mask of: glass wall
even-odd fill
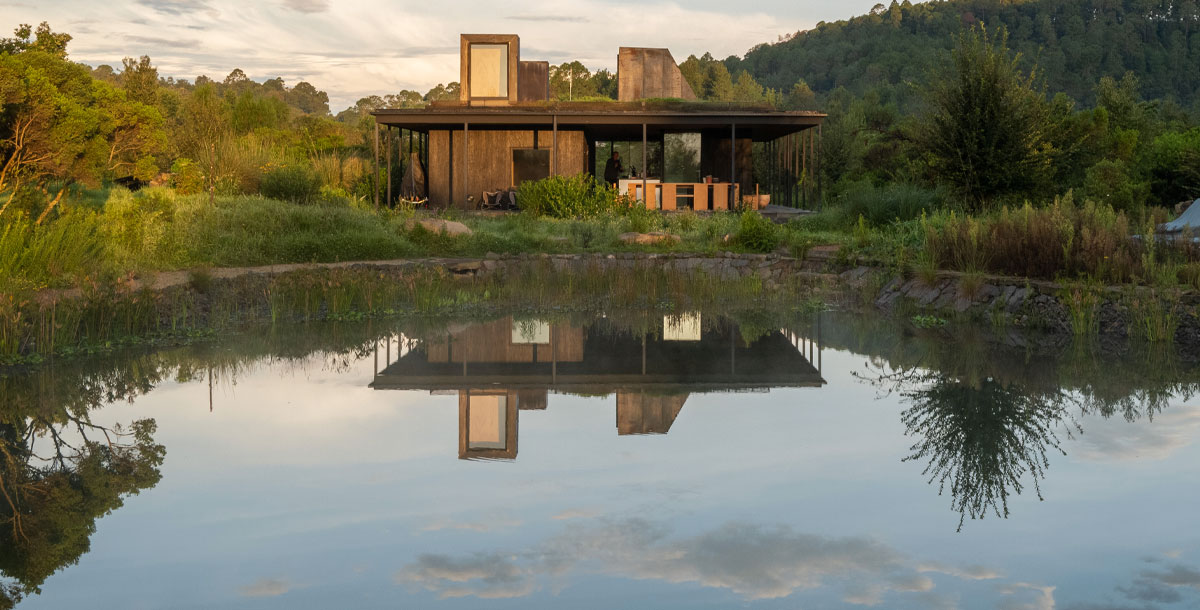
[[[701,133],[669,133],[664,135],[664,182],[695,183],[700,182],[701,164]]]

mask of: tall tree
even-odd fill
[[[926,92],[929,109],[916,133],[916,138],[929,160],[931,169],[939,180],[951,186],[973,204],[979,206],[1005,196],[1026,194],[1044,183],[1050,175],[1053,156],[1048,105],[1038,86],[1037,73],[1020,69],[1020,57],[1010,53],[1007,46],[1007,32],[994,35],[982,25],[960,35],[952,55],[950,68],[933,76]]]

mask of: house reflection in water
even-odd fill
[[[699,314],[664,318],[660,333],[636,336],[601,319],[585,327],[508,318],[454,328],[435,335],[389,340],[376,346],[376,362],[383,355],[383,369],[377,366],[372,389],[426,390],[436,394],[457,393],[459,409],[459,457],[463,459],[516,459],[519,411],[547,409],[549,393],[591,395],[616,395],[616,424],[618,435],[667,434],[691,393],[763,391],[778,387],[819,387],[824,384],[820,371],[819,325],[813,330],[818,342],[784,330],[771,331],[746,343],[735,324],[723,320],[705,327]]]

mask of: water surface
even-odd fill
[[[1170,357],[1136,352],[1120,358],[1062,350],[997,347],[959,332],[915,331],[890,322],[829,314],[790,321],[649,315],[640,320],[499,318],[394,325],[313,325],[249,335],[213,345],[64,365],[5,382],[10,408],[5,446],[18,455],[22,430],[32,430],[37,449],[23,460],[43,478],[65,467],[84,481],[113,480],[140,490],[81,536],[91,549],[78,554],[6,533],[0,566],[10,581],[52,572],[19,608],[479,608],[745,607],[1182,608],[1200,604],[1200,534],[1193,523],[1200,505],[1200,412],[1191,396],[1193,368]],[[148,438],[125,437],[126,461],[53,460],[55,446],[82,447],[78,434],[152,419],[158,426]],[[54,535],[88,529],[85,512],[46,515],[48,505],[31,500],[24,524]],[[157,445],[166,450],[161,466],[153,467]]]

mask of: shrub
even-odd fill
[[[572,176],[552,176],[541,180],[524,182],[519,188],[517,201],[520,207],[531,214],[556,218],[591,218],[624,212],[635,205],[602,182],[598,182],[593,176],[583,173]]]
[[[113,188],[105,204],[102,215],[102,229],[110,257],[120,265],[131,267],[152,266],[157,262],[160,246],[174,215],[174,199],[170,192],[162,189],[150,189],[136,196],[124,188]]]
[[[924,188],[908,184],[889,184],[880,188],[867,181],[850,185],[838,200],[833,212],[833,222],[843,228],[852,227],[860,217],[871,227],[880,227],[896,221],[907,221],[919,218],[924,214],[929,214],[944,206],[944,193],[938,190]]]
[[[746,211],[741,214],[737,232],[735,236],[735,243],[748,251],[766,253],[774,251],[781,243],[782,235],[779,227],[755,211]]]
[[[179,158],[171,165],[172,179],[172,186],[178,194],[187,195],[201,193],[204,189],[204,179],[203,172],[199,165],[187,158]]]
[[[261,184],[261,192],[265,197],[299,203],[307,203],[315,200],[319,194],[321,185],[318,176],[309,168],[297,165],[289,165],[268,170],[262,177]]]

